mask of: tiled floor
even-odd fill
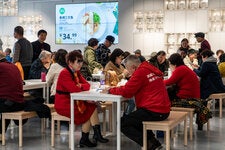
[[[18,148],[18,127],[12,126],[7,130],[6,139],[6,146],[0,146],[0,150],[60,150],[69,150],[68,143],[68,136],[67,127],[64,125],[61,126],[61,135],[56,135],[55,144],[54,148],[51,147],[51,139],[50,128],[46,129],[46,134],[41,133],[40,128],[40,118],[35,118],[30,120],[24,125],[23,136],[23,148]],[[222,114],[224,115],[223,119],[219,119],[218,110],[214,115],[214,116],[211,120],[211,125],[209,133],[206,131],[206,127],[205,125],[203,131],[196,131],[197,126],[194,124],[194,136],[193,141],[188,140],[188,146],[183,146],[183,136],[182,127],[177,129],[175,140],[171,142],[171,149],[178,150],[225,150],[225,113]],[[129,139],[122,135],[122,143],[121,150],[141,150],[141,148],[135,143],[129,140]],[[106,144],[99,144],[96,148],[91,149],[98,150],[116,150],[116,137],[109,136],[110,142]],[[75,140],[76,145],[79,143],[80,133],[79,131],[76,131],[76,135]],[[87,148],[82,148],[82,150],[90,150]],[[163,138],[160,138],[160,141],[163,142]],[[80,150],[80,148],[74,148]],[[165,145],[164,148],[165,150]]]

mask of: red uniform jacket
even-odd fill
[[[200,83],[198,78],[194,71],[193,71],[186,66],[184,65],[180,65],[182,66],[178,66],[173,72],[170,78],[169,79],[164,81],[165,85],[168,86],[174,84],[176,84],[178,88],[177,97],[182,98],[200,98]]]
[[[125,85],[120,87],[112,88],[108,91],[112,94],[121,95],[126,98],[130,98],[134,96],[135,96],[135,101],[137,109],[138,108],[143,108],[149,110],[153,112],[162,113],[166,113],[170,112],[170,102],[166,89],[165,85],[164,85],[162,77],[163,77],[163,73],[155,67],[147,62],[148,61],[146,61],[141,64],[140,65]]]
[[[77,72],[77,75],[79,79],[79,83],[81,84],[81,88],[77,86],[77,82],[74,78],[73,80],[73,74],[72,74],[70,69],[68,68],[66,68],[62,70],[59,76],[56,89],[55,102],[55,106],[56,112],[62,115],[70,118],[70,93],[85,91],[89,90],[90,88],[90,84],[84,79],[80,73],[81,72]],[[86,109],[84,112],[85,113],[80,113],[76,104],[75,102],[74,112],[75,118],[74,122],[77,125],[84,123],[89,119],[96,107],[96,106],[97,105],[86,102],[84,102]]]

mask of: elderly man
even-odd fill
[[[126,58],[125,63],[126,68],[132,76],[125,85],[120,87],[116,87],[109,89],[104,90],[103,92],[107,92],[111,94],[120,95],[126,98],[130,98],[134,96],[137,109],[136,111],[129,113],[131,114],[126,115],[121,118],[121,131],[129,138],[137,143],[141,146],[143,145],[143,126],[142,121],[158,121],[165,120],[169,116],[170,108],[170,101],[163,80],[163,73],[155,67],[146,61],[142,63],[138,57],[134,55],[130,55]],[[161,146],[160,142],[156,139],[152,131],[148,131],[147,138],[148,136],[148,150],[153,149],[160,148]]]
[[[4,112],[10,112],[19,111],[24,109],[23,89],[23,82],[19,71],[17,67],[13,64],[7,61],[3,52],[1,50],[0,52],[0,80],[0,114]],[[6,130],[10,122],[10,120],[6,120]],[[2,132],[2,124],[0,123],[0,136]],[[0,118],[0,122],[1,122],[1,116]]]

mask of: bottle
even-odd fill
[[[105,85],[105,75],[104,71],[102,71],[100,77],[100,85]]]
[[[105,85],[111,86],[110,85],[110,75],[109,71],[107,71],[105,77]]]
[[[45,72],[41,72],[41,80],[42,82],[46,82],[46,73]]]
[[[168,68],[168,77],[169,79],[172,73],[170,68]]]

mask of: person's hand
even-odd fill
[[[192,63],[192,67],[195,69],[198,69],[199,67],[199,65],[193,64]]]
[[[45,63],[44,66],[47,70],[48,69],[50,68],[50,64],[52,63],[49,62],[47,63]]]
[[[107,87],[100,92],[102,93],[107,93],[105,94],[109,93],[109,91],[110,87]]]
[[[80,88],[81,88],[81,84],[79,83],[76,85]]]
[[[127,77],[129,76],[129,74],[128,70],[124,69],[123,72],[124,76]]]

